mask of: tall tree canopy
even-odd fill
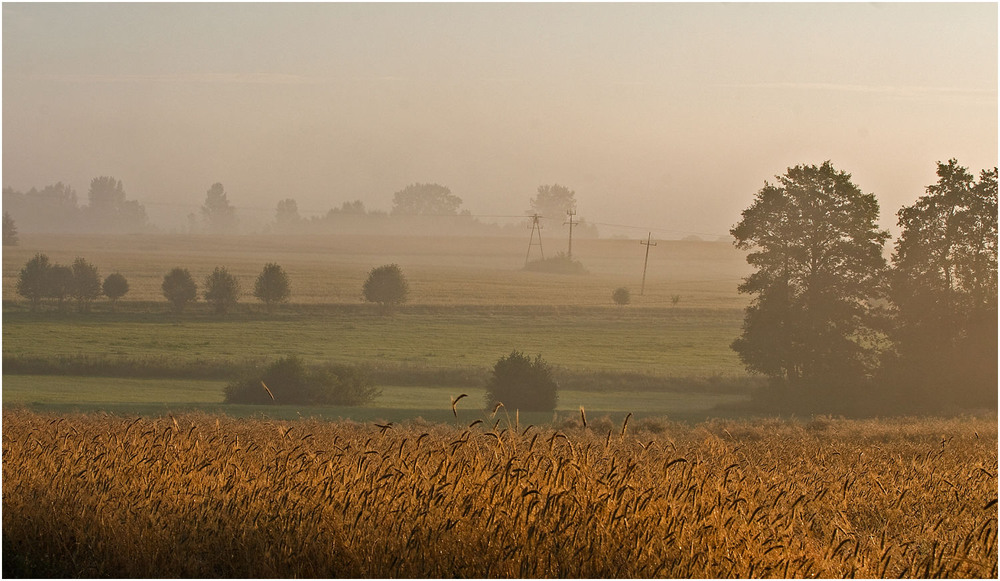
[[[929,402],[945,399],[995,407],[997,378],[997,307],[998,289],[997,168],[981,172],[979,180],[954,158],[937,166],[938,180],[911,206],[902,208],[897,215],[902,232],[896,243],[889,280],[889,296],[897,310],[892,337],[896,346],[899,366],[895,370],[901,383]]]
[[[530,200],[531,211],[556,222],[562,222],[569,210],[576,210],[575,192],[564,186],[557,184],[543,185],[538,187],[536,196]]]
[[[236,231],[237,224],[236,209],[229,201],[222,183],[214,183],[206,193],[206,198],[201,210],[209,232],[217,234],[230,234]]]
[[[90,230],[101,232],[128,233],[145,231],[149,227],[147,214],[144,207],[137,200],[127,200],[122,181],[109,176],[101,176],[92,179],[88,193],[88,206],[83,209],[83,214]]]
[[[461,198],[451,193],[450,188],[437,184],[428,184],[416,183],[408,186],[394,194],[392,213],[404,215],[456,215],[462,203]]]
[[[866,334],[870,332],[868,299],[875,296],[877,281],[885,266],[882,250],[889,233],[877,228],[879,208],[874,194],[863,194],[846,172],[836,170],[828,160],[819,167],[800,165],[790,169],[773,184],[765,183],[751,206],[742,213],[742,219],[731,231],[737,247],[749,251],[747,262],[757,269],[740,284],[739,292],[754,295],[746,311],[742,335],[731,345],[749,370],[785,380],[792,386],[826,386],[863,377],[876,362]]]

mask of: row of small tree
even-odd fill
[[[742,333],[732,346],[749,370],[769,376],[792,397],[806,393],[844,399],[882,394],[882,400],[906,398],[930,405],[945,403],[995,407],[997,378],[997,168],[982,171],[978,179],[954,159],[937,165],[938,179],[915,204],[898,211],[900,234],[889,264],[882,253],[889,234],[877,226],[879,207],[873,194],[863,194],[847,174],[827,162],[819,166],[796,166],[760,190],[732,232],[737,247],[749,251],[746,261],[756,269],[738,288],[754,298],[746,310]]]
[[[60,311],[64,309],[67,299],[76,300],[79,312],[88,312],[92,302],[103,295],[110,299],[113,311],[118,299],[125,295],[129,289],[128,281],[121,273],[112,273],[102,281],[96,266],[79,257],[69,266],[51,263],[47,255],[37,253],[20,271],[16,289],[19,294],[27,299],[32,311],[37,311],[43,299],[51,298],[57,300]]]
[[[206,278],[204,284],[203,297],[214,309],[216,314],[225,314],[237,304],[241,291],[239,280],[224,267],[217,267]],[[291,293],[291,289],[288,275],[281,266],[274,263],[267,263],[256,279],[252,295],[265,304],[267,311],[271,313],[276,305],[288,301]],[[188,303],[196,301],[198,296],[198,287],[188,269],[176,267],[165,275],[161,287],[162,292],[176,313],[182,312]]]

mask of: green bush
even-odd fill
[[[171,270],[164,278],[161,287],[163,294],[171,304],[175,312],[179,313],[183,311],[184,307],[188,302],[194,302],[197,298],[197,289],[196,284],[187,269],[178,267]]]
[[[216,314],[226,314],[237,302],[241,291],[239,281],[224,267],[216,267],[212,273],[206,278],[205,284],[204,297],[207,302],[213,305]]]
[[[368,375],[353,367],[334,365],[307,367],[299,357],[289,356],[277,360],[261,371],[247,373],[241,378],[231,382],[225,389],[225,402],[247,404],[287,404],[357,406],[369,403],[381,394]]]
[[[552,411],[556,408],[558,386],[553,377],[553,369],[538,355],[533,359],[515,350],[509,356],[501,357],[493,367],[492,374],[487,384],[486,397],[488,408],[502,402],[507,409],[526,411]]]
[[[620,306],[629,305],[631,298],[629,289],[625,287],[619,287],[613,291],[612,298],[615,303]]]
[[[407,300],[409,289],[408,283],[400,267],[396,263],[377,267],[372,269],[363,285],[362,293],[365,301],[379,304],[381,312],[390,312],[394,307],[403,303]]]

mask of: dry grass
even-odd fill
[[[126,419],[109,416],[50,416],[10,410],[3,413],[3,575],[150,577],[758,577],[997,577],[997,419],[855,421],[820,419],[809,422],[714,422],[691,427],[646,419],[627,426],[567,425],[560,431],[519,425],[502,411],[463,430],[441,426],[235,420],[207,415]]]

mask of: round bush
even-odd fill
[[[515,350],[510,355],[500,358],[493,367],[492,374],[488,382],[486,395],[487,405],[491,407],[498,403],[503,403],[506,408],[524,411],[554,411],[557,401],[557,384],[553,377],[552,368],[538,355],[533,359]]]
[[[298,356],[288,356],[275,361],[262,371],[246,373],[243,377],[232,382],[225,389],[225,402],[247,404],[283,404],[355,406],[367,404],[374,400],[380,393],[366,374],[355,368],[338,365],[329,365],[318,367],[307,367]]]

